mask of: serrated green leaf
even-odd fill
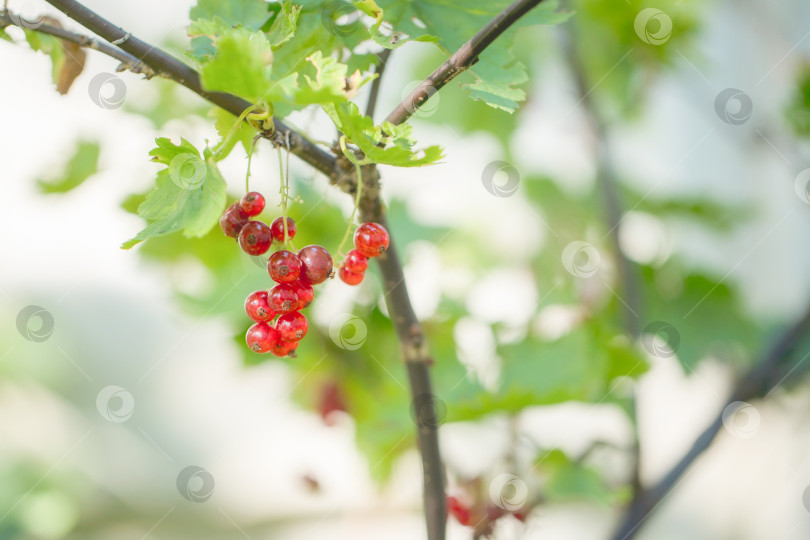
[[[230,92],[254,102],[259,100],[267,91],[270,85],[270,77],[273,54],[268,40],[264,33],[243,28],[227,28],[221,19],[194,21],[189,27],[189,34],[193,36],[206,36],[212,39],[217,51],[204,62],[201,71],[201,81],[206,90]]]
[[[443,157],[442,149],[438,146],[432,146],[418,152],[413,151],[414,142],[411,136],[411,128],[408,124],[394,125],[390,123],[385,123],[381,126],[375,126],[372,119],[362,114],[355,103],[349,102],[336,105],[324,105],[324,109],[335,124],[340,132],[346,136],[348,141],[356,145],[363,151],[367,158],[376,163],[404,167],[421,166],[436,162]]]
[[[276,15],[271,26],[266,33],[269,42],[274,50],[278,49],[281,45],[292,39],[295,33],[297,21],[301,10],[301,6],[294,6],[290,0],[281,3],[281,9]]]
[[[199,19],[212,19],[218,17],[225,21],[228,26],[239,25],[256,30],[260,28],[270,17],[269,4],[264,0],[198,0],[196,5],[192,7],[189,13],[189,18],[193,21]]]
[[[150,152],[153,160],[169,166],[158,173],[155,188],[147,194],[144,200],[138,207],[138,214],[151,223],[133,238],[122,245],[122,249],[128,249],[148,238],[163,235],[182,230],[187,237],[197,237],[205,235],[218,221],[224,208],[226,199],[226,184],[213,162],[203,162],[197,150],[188,141],[182,140],[180,145],[175,145],[167,139],[157,139],[158,146]]]
[[[80,141],[77,146],[73,156],[64,167],[64,169],[59,177],[48,179],[37,179],[37,185],[41,192],[46,193],[65,193],[74,189],[80,185],[89,177],[97,172],[100,149],[98,142]]]

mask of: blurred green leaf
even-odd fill
[[[97,172],[100,149],[98,142],[79,141],[72,157],[65,165],[63,171],[56,177],[37,180],[37,186],[42,193],[66,193],[81,185],[85,180]]]

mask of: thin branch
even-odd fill
[[[479,31],[446,61],[435,70],[406,97],[388,116],[386,120],[394,124],[402,123],[407,119],[436,92],[453,79],[478,61],[478,57],[493,41],[530,10],[543,0],[517,0],[503,11]]]
[[[734,388],[726,402],[713,421],[695,440],[692,446],[686,453],[657,484],[636,494],[630,502],[620,523],[612,536],[612,540],[630,540],[636,536],[644,523],[674,488],[691,465],[711,444],[723,426],[724,412],[729,404],[765,396],[778,386],[789,380],[798,377],[802,370],[788,369],[785,364],[802,338],[806,338],[810,330],[810,308],[798,320],[781,335],[764,355],[763,359],[746,373]]]
[[[372,82],[365,115],[369,117],[373,118],[375,112],[383,74],[388,60],[392,52],[392,49],[384,49],[378,56],[378,64],[375,71],[377,77]]]
[[[182,62],[160,49],[148,44],[108,21],[75,0],[45,0],[50,4],[94,33],[111,43],[116,43],[120,49],[135,57],[159,75],[175,81],[237,117],[246,109],[253,104],[232,94],[220,92],[210,92],[203,89],[197,72]],[[286,145],[286,139],[289,135],[290,151],[329,177],[334,178],[336,174],[336,159],[281,121],[274,119],[275,129],[274,133],[263,133],[264,137],[270,139],[277,145]]]
[[[142,74],[149,78],[154,76],[155,72],[135,57],[109,44],[90,37],[72,32],[59,27],[46,24],[41,24],[32,29],[37,32],[54,36],[65,41],[71,42],[83,47],[95,50],[107,55],[121,62],[118,71],[128,70],[138,74]],[[11,26],[19,26],[15,21],[14,13],[9,12],[0,12],[0,28]],[[21,19],[16,17],[17,22]]]
[[[619,291],[623,298],[620,307],[623,311],[625,332],[633,339],[637,339],[641,333],[641,312],[642,296],[638,268],[626,255],[621,246],[619,235],[619,227],[623,214],[622,204],[619,199],[616,173],[611,159],[608,130],[598,106],[591,97],[592,87],[588,80],[587,72],[577,45],[576,25],[572,21],[569,28],[562,30],[561,35],[564,52],[576,86],[580,101],[590,121],[596,140],[597,181],[601,189],[604,206],[604,220],[611,238],[612,249],[616,263],[620,286]],[[630,410],[633,416],[632,466],[630,482],[633,493],[637,493],[643,489],[641,481],[641,444],[638,428],[637,400],[635,395],[631,397]]]

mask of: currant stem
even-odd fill
[[[343,250],[345,244],[349,238],[354,227],[355,218],[359,205],[362,189],[362,169],[361,165],[357,164],[356,165],[357,184],[353,211],[349,219],[349,224],[338,248],[338,256],[345,257]]]
[[[281,146],[277,146],[280,175],[280,191],[281,200],[280,204],[282,213],[282,222],[284,233],[284,237],[283,244],[289,249],[294,250],[289,237],[287,223],[287,212],[288,192],[287,175],[285,175],[284,162]]]
[[[253,140],[250,151],[248,153],[248,160],[246,176],[245,183],[245,187],[246,193],[250,192],[249,184],[249,180],[251,175],[251,168],[252,156],[255,150],[256,144],[259,138],[257,135]]]
[[[241,127],[242,123],[249,114],[259,107],[259,104],[254,104],[244,110],[240,115],[237,120],[219,144],[214,149],[213,158],[216,162],[220,160],[225,156],[221,156],[229,142]]]

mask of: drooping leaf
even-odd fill
[[[197,237],[205,235],[218,221],[224,208],[226,199],[226,184],[213,161],[203,161],[195,147],[183,138],[180,145],[173,144],[169,139],[160,138],[156,141],[158,146],[150,152],[156,162],[167,165],[167,168],[158,172],[155,188],[149,192],[138,208],[138,214],[150,223],[133,238],[123,244],[121,248],[128,249],[147,238],[163,235],[182,230],[186,237]]]

